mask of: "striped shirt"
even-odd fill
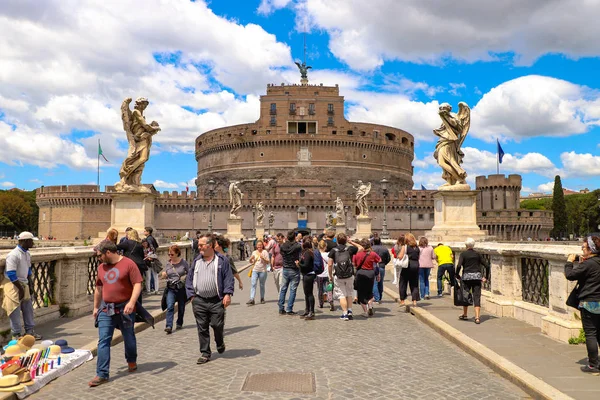
[[[202,257],[197,261],[195,266],[196,280],[196,284],[195,291],[198,296],[208,298],[218,296],[217,279],[216,277],[217,259],[216,253],[212,260],[207,263]]]

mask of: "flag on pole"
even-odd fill
[[[190,191],[189,190],[189,188],[187,185],[186,187],[186,192]]]
[[[421,190],[428,190],[423,186],[425,185],[421,184]]]
[[[102,156],[103,159],[107,162],[109,162],[105,156],[104,157],[103,152],[99,141],[98,144],[98,156]]]
[[[497,143],[498,161],[500,163],[502,163],[503,159],[503,158],[505,154],[497,138]]]

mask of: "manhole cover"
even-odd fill
[[[248,374],[241,391],[264,392],[283,392],[306,393],[315,393],[315,379],[314,374],[310,373],[279,372],[273,373],[264,373]]]

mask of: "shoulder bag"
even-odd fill
[[[405,244],[404,248],[405,252],[404,256],[400,259],[399,257],[394,258],[394,267],[400,269],[408,268],[409,264],[409,261],[407,253],[407,248]]]

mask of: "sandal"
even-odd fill
[[[480,318],[475,318],[475,322],[476,324],[480,324]]]
[[[204,364],[210,361],[210,358],[205,356],[201,356],[197,361],[197,364]]]
[[[461,315],[457,318],[459,318],[459,320],[463,320],[464,321],[468,320],[468,316],[466,315]]]

